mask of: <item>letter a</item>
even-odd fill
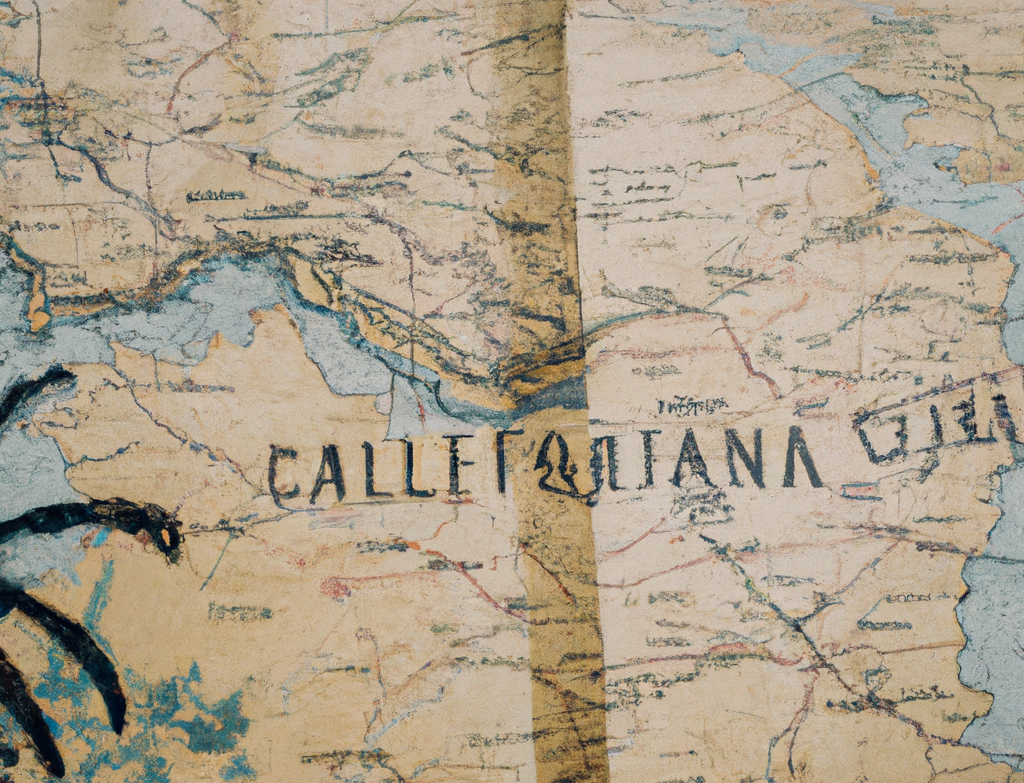
[[[714,483],[709,479],[705,462],[701,454],[692,429],[688,427],[684,437],[672,482],[675,486],[680,487],[683,480],[682,469],[684,463],[689,463],[691,475],[700,476],[708,487],[715,487]]]
[[[812,487],[819,488],[823,486],[804,438],[801,427],[797,426],[791,426],[789,432],[789,439],[788,443],[783,487],[790,488],[795,487],[795,454],[799,453]]]
[[[345,495],[345,488],[337,445],[330,444],[323,447],[322,459],[310,498],[310,504],[314,504],[319,494],[325,485],[329,483],[334,485],[337,501],[341,502]],[[328,468],[331,476],[326,475]]]

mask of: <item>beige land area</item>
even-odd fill
[[[77,378],[72,395],[39,408],[23,430],[58,443],[71,486],[85,497],[157,504],[175,513],[185,535],[180,562],[171,566],[147,543],[117,532],[86,551],[74,582],[52,571],[32,594],[93,625],[127,681],[128,723],[122,737],[88,723],[103,705],[48,688],[45,705],[72,778],[97,783],[168,781],[485,781],[1022,783],[1024,776],[959,739],[992,698],[959,682],[961,571],[1000,516],[993,497],[1024,418],[1022,377],[1002,346],[1003,303],[1014,269],[1008,255],[965,229],[888,201],[858,138],[781,77],[753,69],[742,52],[720,53],[709,31],[677,19],[702,3],[579,1],[159,0],[15,1],[0,3],[0,229],[7,255],[32,280],[24,314],[35,340],[121,313],[155,312],[225,257],[273,277],[288,296],[244,315],[250,339],[203,338],[198,362],[173,362],[129,338],[110,341],[109,361],[63,362]],[[1019,113],[1021,14],[1010,3],[914,3],[896,8],[887,24],[859,3],[731,3],[758,35],[853,57],[845,73],[882,93],[920,95],[930,108],[907,118],[908,143],[958,144],[963,182],[1016,182],[1023,167]],[[391,362],[391,392],[337,394],[319,364],[299,308],[330,316]],[[196,742],[201,710],[154,723],[160,683],[193,671],[205,702],[229,699],[246,722],[227,750]],[[0,621],[0,643],[34,685],[45,683],[53,651],[13,613]],[[11,780],[47,780],[26,740]],[[414,430],[398,432],[401,383],[412,389]],[[433,391],[463,407],[440,416]]]

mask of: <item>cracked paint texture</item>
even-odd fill
[[[152,535],[85,524],[50,533],[19,531],[0,540],[0,581],[73,617],[115,666],[128,703],[124,731],[112,732],[93,682],[71,653],[15,608],[0,617],[0,649],[22,673],[73,778],[88,781],[535,781],[1017,783],[1024,779],[1020,661],[1021,370],[1022,138],[1018,109],[1022,12],[996,0],[969,4],[622,0],[444,2],[0,1],[0,390],[6,396],[59,365],[62,379],[15,400],[0,423],[0,524],[40,508],[113,499],[165,509],[182,533],[180,557],[162,558]],[[34,740],[9,709],[0,710],[0,781],[51,779]]]

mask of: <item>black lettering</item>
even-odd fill
[[[990,430],[989,437],[978,438],[978,428],[976,418],[976,412],[974,391],[973,388],[968,399],[960,402],[952,406],[954,411],[958,411],[961,415],[957,416],[956,420],[967,436],[967,442],[973,442],[977,441],[984,442],[994,442],[995,440]]]
[[[1007,438],[1012,443],[1018,443],[1016,427],[1010,414],[1008,404],[1005,395],[1001,393],[991,397],[995,405],[995,414],[998,426],[1003,431]]]
[[[379,492],[375,490],[374,467],[374,454],[372,445],[367,441],[362,444],[365,454],[365,493],[367,498],[380,497],[392,497],[392,493],[388,492]]]
[[[314,504],[323,487],[329,483],[334,485],[337,501],[341,502],[345,495],[345,488],[337,445],[330,444],[323,446],[322,459],[310,498],[310,504]],[[326,475],[329,469],[330,475]]]
[[[672,481],[675,486],[681,487],[683,481],[682,470],[684,462],[689,464],[691,474],[701,477],[708,487],[716,486],[708,477],[706,464],[702,456],[695,438],[692,428],[688,428],[685,434]]]
[[[405,446],[405,493],[411,497],[422,497],[420,498],[432,497],[436,494],[436,490],[421,490],[414,488],[414,457],[413,444],[411,440],[404,440]]]
[[[943,429],[937,406],[931,404],[930,411],[933,427],[932,439],[934,447],[938,448],[944,445]]]
[[[641,431],[643,438],[644,460],[645,483],[637,489],[651,488],[654,484],[653,467],[655,460],[653,452],[653,436],[662,432],[658,430]]]
[[[590,467],[594,488],[593,493],[598,493],[603,486],[604,462],[604,453],[607,452],[608,462],[608,477],[610,489],[614,492],[625,488],[618,486],[617,475],[618,470],[617,453],[617,441],[615,436],[602,436],[592,440]]]
[[[857,423],[856,427],[861,441],[870,461],[874,464],[885,464],[907,455],[907,443],[908,439],[907,426],[907,418],[906,414],[899,414],[888,421],[898,423],[898,429],[896,433],[898,445],[885,454],[878,454],[875,450],[861,424]]]
[[[791,488],[795,486],[795,455],[799,453],[812,487],[819,488],[823,485],[815,466],[802,432],[801,426],[790,426],[783,487]]]
[[[734,429],[726,429],[725,432],[727,461],[731,477],[730,485],[739,487],[743,485],[738,476],[735,463],[735,456],[738,454],[757,487],[764,488],[763,475],[762,442],[762,429],[756,428],[754,435],[754,458],[752,459]]]
[[[475,464],[474,462],[461,460],[459,456],[459,439],[475,437],[471,435],[447,435],[443,437],[449,441],[449,493],[452,495],[469,494],[469,490],[460,490],[460,483],[459,470],[460,466],[469,466]]]
[[[297,453],[295,449],[279,447],[271,444],[270,449],[271,450],[268,469],[268,481],[271,495],[276,505],[283,508],[281,500],[294,498],[300,494],[300,488],[296,485],[290,490],[283,492],[279,491],[276,485],[277,477],[277,467],[279,459],[289,459],[293,460],[297,458]]]
[[[497,431],[496,436],[497,470],[498,489],[500,494],[506,494],[506,464],[505,437],[509,435],[521,435],[525,432],[521,430],[517,430]]]
[[[537,485],[546,491],[578,498],[585,498],[579,491],[575,482],[575,477],[578,471],[577,466],[571,461],[567,444],[562,435],[550,430],[542,443],[535,465],[535,470],[546,470]],[[552,444],[556,445],[559,452],[557,466],[559,478],[564,482],[566,489],[552,484],[549,481],[556,467],[549,456]]]
[[[952,409],[960,413],[955,419],[967,436],[968,441],[973,441],[977,439],[977,427],[974,394],[972,389],[970,397],[952,406]]]

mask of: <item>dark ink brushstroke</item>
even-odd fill
[[[0,648],[0,702],[12,715],[29,737],[36,750],[42,764],[49,774],[58,778],[64,778],[65,766],[52,734],[40,709],[33,699],[29,688],[22,674],[13,664],[4,652]]]
[[[28,399],[38,394],[51,384],[74,381],[76,376],[59,365],[53,365],[42,376],[35,380],[21,380],[9,388],[0,401],[0,428],[4,427],[11,418],[18,407]]]
[[[54,534],[78,525],[96,525],[121,530],[132,535],[145,532],[170,563],[177,561],[181,539],[176,520],[164,510],[152,504],[139,505],[119,498],[108,500],[96,500],[86,504],[61,504],[32,510],[15,519],[0,523],[0,544],[20,534]],[[17,609],[40,627],[75,659],[94,684],[104,701],[113,731],[120,735],[124,728],[127,704],[123,688],[113,663],[81,624],[23,592],[0,582],[0,608],[6,612]],[[27,734],[43,765],[52,776],[64,777],[65,768],[62,756],[40,710],[21,674],[0,648],[0,701]]]
[[[88,503],[61,504],[34,509],[14,519],[0,523],[0,544],[22,532],[52,535],[78,525],[95,525],[123,531],[131,535],[146,532],[160,551],[172,562],[177,562],[181,538],[176,520],[160,507],[152,504],[139,505],[120,498],[115,498],[108,500],[94,500]]]
[[[60,504],[31,510],[14,519],[0,522],[0,544],[20,535],[52,535],[76,526],[95,525],[123,531],[131,535],[145,533],[170,562],[178,562],[181,540],[177,521],[163,509],[153,504],[136,504],[120,498],[82,503]],[[74,658],[92,681],[104,701],[112,730],[119,735],[124,731],[127,704],[125,695],[113,663],[81,624],[0,579],[0,610],[5,614],[15,608],[39,626]],[[45,769],[53,777],[64,778],[65,764],[51,731],[23,675],[0,648],[0,701],[27,735]],[[20,406],[53,384],[76,381],[76,375],[55,364],[36,380],[20,380],[9,388],[0,401],[0,430],[12,419]]]
[[[90,678],[104,700],[113,731],[120,736],[125,725],[126,699],[112,662],[81,625],[66,616],[25,593],[15,592],[3,597],[60,643],[75,659]]]

